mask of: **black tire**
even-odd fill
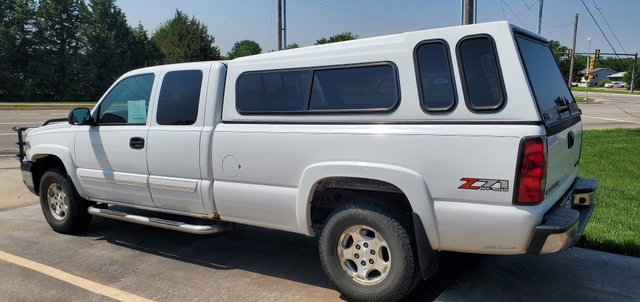
[[[82,198],[78,193],[73,184],[67,177],[66,171],[62,168],[53,168],[46,171],[41,178],[40,187],[40,202],[42,210],[46,220],[52,229],[58,233],[69,234],[77,233],[82,231],[88,226],[93,216],[87,212],[87,209],[92,203]]]
[[[396,301],[402,298],[412,290],[420,277],[411,237],[412,232],[408,219],[396,207],[378,200],[365,198],[352,201],[343,205],[334,211],[326,222],[319,241],[319,253],[323,268],[330,280],[348,300],[357,301]]]

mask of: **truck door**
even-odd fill
[[[148,129],[147,114],[155,76],[153,72],[124,78],[113,87],[94,111],[98,117],[96,126],[79,127],[76,134],[75,147],[75,154],[77,165],[77,174],[87,195],[93,199],[117,201],[148,206],[153,206],[147,182],[148,175],[147,166],[146,142]]]
[[[208,154],[211,145],[201,145],[201,135],[205,124],[204,117],[207,84],[203,84],[209,78],[209,68],[212,63],[200,64],[168,66],[164,67],[160,75],[160,88],[154,117],[150,122],[150,127],[148,135],[148,145],[149,185],[153,201],[157,207],[185,212],[202,214],[206,211],[203,202],[201,166],[201,152]]]

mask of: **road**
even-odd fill
[[[68,110],[0,110],[0,154],[15,154],[17,150],[14,146],[14,144],[17,140],[16,132],[12,131],[12,127],[18,125],[24,127],[36,127],[41,125],[45,121],[51,119],[63,118],[68,116]]]

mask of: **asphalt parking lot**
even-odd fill
[[[75,236],[58,234],[52,231],[43,218],[37,197],[26,190],[21,183],[16,160],[0,156],[0,183],[7,185],[0,196],[0,272],[0,300],[7,301],[217,301],[342,301],[341,297],[324,276],[317,254],[317,239],[288,233],[240,225],[231,232],[203,236],[182,233],[96,217],[86,232]],[[577,248],[565,252],[543,256],[484,256],[455,253],[442,253],[439,272],[429,280],[421,282],[407,301],[637,301],[640,296],[640,259]]]

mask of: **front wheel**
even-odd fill
[[[91,221],[92,215],[87,212],[87,208],[91,204],[80,196],[70,180],[67,179],[65,170],[61,168],[53,168],[46,171],[41,178],[40,187],[40,201],[42,210],[46,220],[52,229],[57,232],[67,234],[77,233],[85,229]]]
[[[369,199],[361,199],[346,204],[335,210],[326,223],[319,241],[320,258],[324,269],[330,280],[347,299],[357,301],[395,301],[401,299],[411,290],[419,276],[417,262],[412,245],[410,225],[404,215],[394,207],[377,200]]]

